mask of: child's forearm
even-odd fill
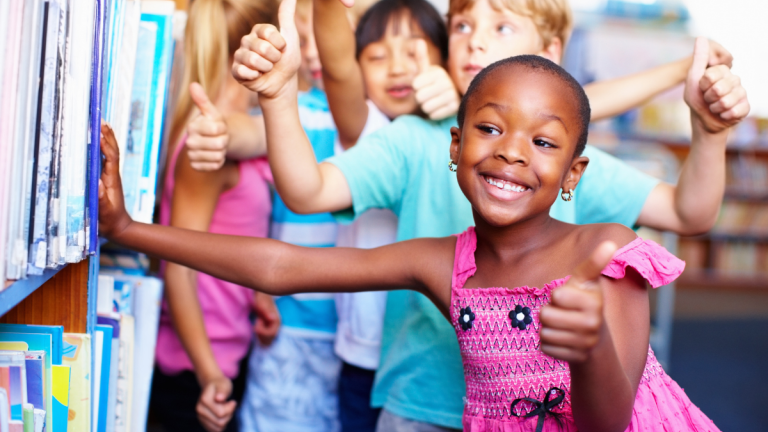
[[[302,127],[298,114],[298,103],[295,96],[276,98],[262,103],[266,132],[269,160],[276,188],[282,199],[291,210],[298,213],[314,213],[343,210],[351,206],[352,202],[349,186],[340,170],[330,163],[318,164],[311,144]]]
[[[245,160],[263,156],[267,154],[266,136],[263,119],[261,116],[251,116],[244,113],[234,113],[226,117],[229,140],[227,147],[227,158],[235,160]]]
[[[197,278],[194,270],[170,263],[165,271],[165,294],[172,322],[182,344],[194,367],[194,371],[201,386],[223,374],[215,359],[207,333],[196,287]]]
[[[657,95],[683,82],[690,67],[692,59],[689,57],[684,59],[628,76],[589,84],[584,87],[590,101],[591,109],[591,117],[593,121],[599,120],[617,115],[641,105]]]
[[[571,401],[574,419],[578,430],[594,432],[609,431],[621,431],[625,430],[631,418],[635,396],[635,390],[623,368],[613,343],[607,326],[603,325],[601,342],[594,348],[590,359],[582,363],[570,363],[571,383]]]
[[[362,74],[355,55],[355,39],[346,15],[346,8],[337,0],[314,0],[313,17],[315,35],[319,57],[323,68],[323,81],[330,109],[337,127],[340,142],[345,149],[354,145],[359,137],[367,121],[368,111]]]

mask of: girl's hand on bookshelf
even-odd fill
[[[231,380],[222,374],[203,383],[203,388],[196,407],[198,418],[205,429],[210,432],[220,432],[224,430],[234,414],[237,405],[234,400],[228,400],[232,392],[232,384]]]
[[[695,128],[700,127],[709,134],[716,134],[724,131],[741,121],[749,113],[750,107],[745,89],[741,85],[740,78],[732,73],[728,65],[724,64],[708,67],[711,55],[709,46],[710,42],[705,38],[697,38],[694,50],[693,62],[687,76],[684,97],[691,110]]]
[[[189,123],[187,129],[187,139],[185,143],[191,166],[198,171],[215,171],[222,167],[226,159],[229,140],[228,126],[223,116],[211,101],[200,83],[192,82],[189,89],[191,98],[200,111]]]
[[[426,41],[418,38],[415,42],[415,56],[419,71],[413,82],[415,97],[423,112],[432,120],[441,120],[457,114],[461,99],[452,80],[445,69],[439,65],[434,65],[430,63]]]
[[[247,88],[259,94],[261,104],[267,103],[271,99],[277,98],[287,91],[291,83],[295,88],[296,74],[301,62],[301,57],[299,47],[299,38],[294,19],[296,0],[283,0],[279,6],[278,17],[280,30],[269,24],[256,24],[250,33],[242,38],[240,48],[235,52],[232,73],[235,79]]]
[[[603,314],[603,297],[599,285],[602,271],[612,258],[618,246],[611,242],[602,242],[589,258],[577,267],[567,282],[552,292],[550,304],[543,306],[539,317],[541,322],[540,339],[542,352],[564,361],[581,363],[589,359],[593,348],[599,343],[602,333],[607,330]]]
[[[107,238],[116,238],[132,221],[125,208],[123,191],[119,169],[119,154],[118,145],[112,129],[106,122],[102,122],[100,146],[104,157],[101,177],[99,181],[99,234]]]

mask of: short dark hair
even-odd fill
[[[445,23],[438,11],[426,0],[380,0],[368,9],[363,15],[358,23],[355,33],[356,45],[356,57],[358,58],[365,47],[382,39],[386,32],[387,26],[391,19],[399,17],[404,11],[410,13],[411,20],[416,23],[429,41],[439,49],[442,61],[446,62],[448,55],[448,35]]]
[[[498,61],[483,69],[472,81],[461,101],[458,114],[458,124],[462,129],[469,101],[494,70],[516,66],[524,67],[549,73],[562,81],[572,91],[579,115],[582,130],[577,142],[574,157],[581,155],[587,142],[591,111],[588,98],[581,85],[564,69],[555,63],[538,55],[520,55]]]

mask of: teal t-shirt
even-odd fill
[[[441,237],[457,234],[474,224],[471,206],[461,191],[454,173],[449,171],[450,127],[457,125],[455,117],[437,122],[414,116],[402,116],[389,125],[365,137],[353,149],[327,160],[340,169],[348,182],[353,202],[352,215],[349,211],[336,213],[337,220],[347,220],[372,208],[390,208],[398,217],[398,241],[426,237]],[[464,402],[465,387],[461,357],[454,329],[427,297],[413,291],[391,291],[388,296],[382,342],[381,364],[377,371],[371,404],[406,418],[452,428],[460,428]],[[634,225],[648,195],[659,181],[588,145],[584,153],[591,160],[575,192],[575,197],[570,203],[558,199],[551,209],[551,216],[566,222],[583,224],[588,223],[615,222],[630,226]]]

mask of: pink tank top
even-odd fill
[[[464,432],[529,432],[550,431],[576,432],[571,409],[569,365],[540,351],[540,308],[549,302],[551,291],[564,284],[568,277],[553,281],[540,288],[525,287],[464,289],[465,282],[476,272],[475,255],[477,241],[473,226],[457,237],[452,283],[451,322],[456,332],[463,361],[467,392],[463,420]],[[627,431],[717,431],[713,423],[692,404],[683,391],[663,370],[649,347],[645,369],[638,390],[632,419]],[[617,251],[612,260],[602,273],[614,279],[624,278],[626,266],[631,266],[655,288],[670,283],[682,273],[685,264],[656,243],[637,238]]]
[[[198,294],[206,329],[217,363],[227,377],[234,378],[238,373],[238,363],[247,354],[252,334],[249,316],[251,309],[252,290],[214,278],[204,273],[197,273]],[[239,179],[237,185],[221,194],[210,223],[209,232],[214,233],[255,237],[266,237],[268,233],[269,219],[271,212],[271,197],[269,187],[272,177],[266,157],[239,162]],[[177,374],[185,370],[194,371],[193,366],[182,345],[173,327],[167,305],[164,300],[161,314],[156,353],[157,364],[164,374]],[[161,201],[160,220],[163,225],[169,225],[171,205],[174,188],[174,173],[178,156],[185,144],[186,136],[177,146],[169,162]]]

